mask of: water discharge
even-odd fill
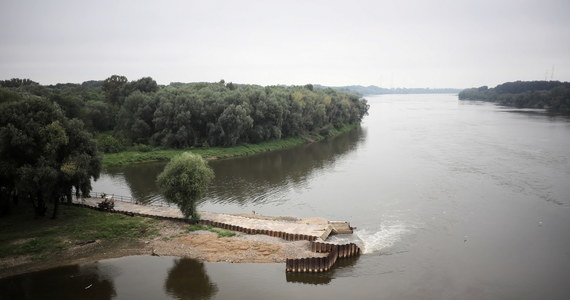
[[[385,251],[393,246],[402,239],[403,236],[410,232],[410,228],[402,223],[392,223],[384,222],[380,225],[380,229],[376,231],[364,229],[355,231],[354,233],[362,243],[362,250],[364,254],[368,254],[372,253]]]

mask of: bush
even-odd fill
[[[319,130],[319,135],[324,136],[328,136],[332,135],[334,128],[335,127],[331,124],[329,124],[323,127]]]
[[[132,149],[135,151],[142,152],[149,152],[153,150],[153,147],[149,145],[143,144],[135,144]]]
[[[114,137],[110,135],[101,135],[97,138],[97,142],[98,150],[103,152],[106,153],[115,153],[119,152],[124,151],[126,147],[119,140]]]

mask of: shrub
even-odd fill
[[[105,153],[115,153],[120,152],[125,150],[125,146],[117,139],[114,137],[110,135],[104,134],[105,135],[100,135],[97,139],[98,150],[99,150]]]

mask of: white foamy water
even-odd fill
[[[402,237],[410,231],[410,227],[402,223],[391,223],[383,222],[380,226],[379,230],[375,230],[365,229],[357,230],[353,233],[362,241],[362,250],[364,254],[374,253],[393,246],[400,241]]]
[[[328,242],[337,243],[356,243],[361,249],[363,254],[368,254],[381,251],[389,248],[395,245],[401,240],[403,236],[411,232],[412,226],[409,225],[402,222],[392,222],[384,221],[376,228],[368,228],[358,229],[351,235],[341,235],[331,236]]]

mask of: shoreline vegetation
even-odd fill
[[[340,135],[360,126],[360,122],[355,124],[345,125],[338,129],[331,130],[327,136],[320,135],[316,134],[312,135],[305,135],[301,137],[294,137],[262,142],[258,144],[242,144],[230,147],[191,148],[179,149],[154,149],[146,151],[126,151],[114,153],[105,153],[103,156],[103,167],[117,166],[127,164],[160,161],[166,161],[177,155],[188,151],[199,155],[208,160],[232,158],[246,156],[264,152],[286,149],[294,147],[308,143],[317,142],[329,137]]]
[[[550,81],[517,81],[515,82],[509,82],[498,85],[494,88],[489,88],[486,86],[462,90],[458,95],[458,100],[473,100],[491,102],[506,106],[511,106],[519,108],[533,108],[546,109],[548,112],[557,114],[570,115],[570,82]]]
[[[327,136],[331,131],[338,130],[346,124],[359,123],[368,112],[369,105],[365,99],[354,93],[328,88],[316,88],[311,84],[300,86],[263,86],[221,82],[174,83],[159,85],[149,76],[131,82],[124,76],[114,75],[104,80],[84,82],[80,84],[60,84],[43,86],[29,79],[0,80],[0,105],[7,105],[33,99],[45,101],[55,106],[69,119],[76,119],[84,123],[84,129],[96,137],[99,152],[108,153],[122,152],[133,148],[140,152],[149,152],[154,149],[205,149],[257,144],[313,135]]]

